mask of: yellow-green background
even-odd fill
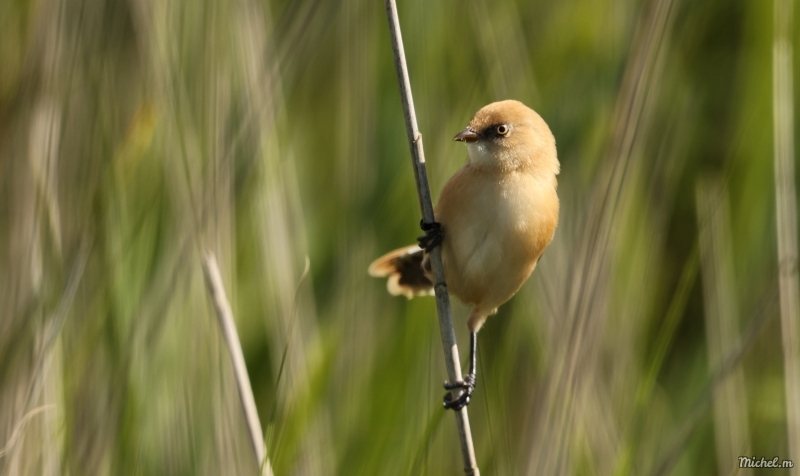
[[[392,298],[365,270],[372,259],[417,237],[419,212],[382,1],[2,0],[0,4],[0,449],[1,474],[223,475],[256,473],[228,358],[204,285],[200,262],[204,249],[216,252],[232,304],[272,466],[277,475],[434,475],[463,473],[454,419],[441,409],[445,372],[433,299]],[[534,276],[480,333],[478,387],[469,410],[478,460],[483,475],[768,474],[738,470],[737,455],[789,458],[777,284],[778,267],[773,168],[772,70],[773,2],[765,0],[634,0],[400,1],[399,9],[414,96],[434,196],[465,158],[465,149],[450,140],[485,103],[512,97],[541,113],[558,140],[561,223]],[[467,345],[464,307],[456,303],[454,319],[464,359]]]

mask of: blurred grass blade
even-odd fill
[[[702,270],[706,336],[709,367],[712,371],[720,366],[726,356],[740,346],[738,302],[736,293],[727,192],[718,178],[706,178],[698,181],[696,196],[698,213],[700,261]],[[739,466],[739,456],[752,454],[749,438],[749,428],[747,418],[747,398],[743,368],[737,367],[720,385],[720,389],[713,403],[717,466],[721,474],[732,474]],[[751,468],[742,468],[738,474],[747,475],[752,474]]]
[[[0,458],[3,458],[16,443],[21,433],[24,429],[30,419],[43,411],[55,408],[54,404],[42,405],[31,410],[22,417],[19,422],[15,425],[10,437],[3,447],[0,448]]]
[[[613,125],[601,169],[595,177],[592,193],[584,207],[576,207],[571,211],[580,214],[573,218],[582,222],[570,265],[571,273],[568,286],[564,290],[563,307],[552,317],[562,324],[554,350],[553,365],[535,413],[531,449],[528,456],[528,473],[545,474],[566,474],[574,470],[575,453],[581,451],[581,410],[593,413],[585,399],[589,398],[604,334],[613,295],[613,287],[610,283],[615,249],[622,244],[621,230],[627,230],[625,211],[628,204],[621,198],[632,194],[638,184],[633,172],[641,155],[637,149],[643,142],[644,134],[652,122],[666,55],[671,43],[671,29],[675,16],[674,0],[654,0],[647,2],[637,18],[636,31],[626,59],[621,85],[615,98]],[[617,442],[606,437],[597,438],[602,444],[614,447]],[[616,458],[615,449],[597,452],[607,454],[609,461]]]
[[[778,293],[774,286],[767,291],[750,315],[747,326],[743,333],[740,343],[728,353],[712,371],[704,386],[698,394],[682,422],[675,433],[669,440],[664,439],[666,450],[661,450],[658,461],[654,464],[652,474],[656,476],[665,476],[670,474],[684,451],[690,439],[696,435],[699,426],[707,416],[708,407],[712,405],[721,385],[740,365],[746,354],[751,348],[769,320],[774,314]]]
[[[300,295],[300,290],[310,270],[310,259],[306,256],[304,269],[301,275],[295,291],[295,300],[289,318],[289,326],[286,334],[287,338],[278,368],[277,376],[275,380],[274,390],[277,395],[283,378],[286,361],[292,341],[292,336],[297,315],[298,300]],[[276,398],[270,412],[269,425],[272,426],[276,419],[276,415],[278,407],[278,401]],[[266,443],[268,448],[270,443],[270,438],[268,438]],[[271,437],[272,432],[268,433]]]
[[[800,418],[800,282],[798,254],[797,212],[795,178],[794,118],[792,45],[793,25],[793,0],[774,0],[773,76],[774,167],[781,315],[781,332],[783,349],[789,458],[795,460],[795,467],[791,471],[793,475],[800,475]]]

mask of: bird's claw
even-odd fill
[[[421,229],[426,233],[418,238],[417,239],[421,248],[428,252],[429,252],[443,241],[444,232],[440,223],[436,222],[427,223],[422,220],[421,219],[420,224]]]
[[[470,403],[471,396],[476,386],[476,378],[475,374],[469,373],[463,380],[450,383],[451,382],[445,382],[443,386],[446,390],[463,389],[463,393],[456,399],[453,400],[452,393],[448,392],[444,397],[443,405],[445,409],[452,409],[456,411],[459,411]]]

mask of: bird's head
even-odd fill
[[[506,100],[489,104],[478,111],[470,122],[468,127],[455,136],[453,140],[466,142],[468,149],[468,159],[474,166],[505,171],[524,170],[537,174],[558,175],[559,169],[554,137],[544,120],[534,111],[518,101]]]

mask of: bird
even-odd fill
[[[397,249],[375,260],[367,270],[371,276],[388,278],[387,287],[390,294],[409,297],[433,294],[434,287],[429,252],[440,245],[446,285],[450,293],[472,308],[466,322],[470,333],[470,368],[463,380],[444,384],[445,390],[462,389],[460,397],[453,399],[449,391],[444,398],[444,408],[458,411],[469,403],[477,382],[476,368],[477,334],[488,317],[496,313],[498,308],[512,298],[532,273],[543,253],[554,237],[559,218],[559,201],[557,193],[557,176],[560,171],[554,135],[538,113],[517,100],[506,100],[491,103],[478,110],[465,129],[458,133],[452,140],[466,143],[467,160],[445,184],[435,205],[433,222],[419,222],[424,234],[418,238],[418,244]]]

